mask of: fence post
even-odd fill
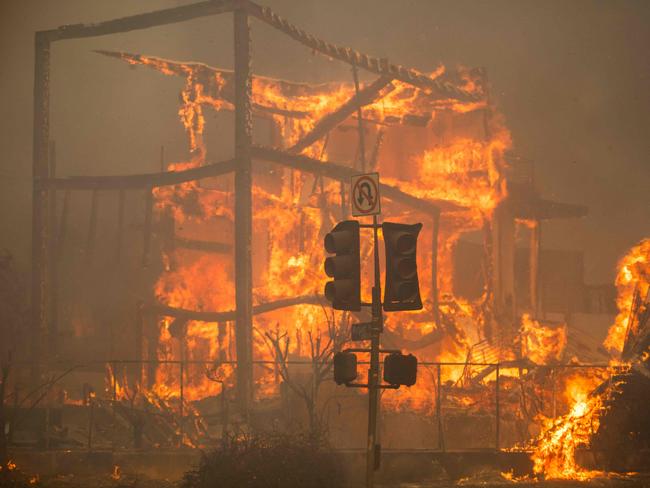
[[[438,424],[438,450],[445,451],[444,435],[442,418],[441,399],[442,401],[441,390],[441,365],[440,362],[437,366],[437,388],[436,409],[436,413]]]
[[[500,366],[498,363],[496,366],[495,398],[495,404],[496,438],[495,440],[496,450],[500,450],[500,400],[499,396],[500,376]]]
[[[94,410],[95,404],[92,392],[88,391],[87,395],[88,395],[89,412],[88,425],[87,448],[88,451],[92,451],[92,435],[94,420]]]
[[[183,443],[183,428],[184,406],[184,360],[181,352],[180,371],[180,400],[179,417],[180,415],[179,424],[179,447],[182,447]]]

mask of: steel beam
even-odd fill
[[[65,25],[46,33],[55,40],[74,39],[107,35],[144,29],[181,22],[231,11],[235,0],[208,0],[201,2],[124,17],[98,23]]]
[[[252,133],[252,111],[251,42],[248,12],[243,8],[239,8],[234,11],[235,122],[235,158],[237,162],[235,172],[235,288],[236,316],[235,323],[237,359],[237,394],[242,413],[246,416],[252,400],[252,258],[252,170],[251,155]]]
[[[50,74],[50,39],[46,33],[39,32],[35,33],[35,53],[33,123],[33,157],[32,170],[33,184],[32,207],[32,260],[31,283],[31,330],[30,353],[32,358],[44,361],[43,334],[47,327],[48,288],[49,237],[48,192],[37,185],[38,179],[49,177],[49,167],[48,160],[50,100],[49,84]],[[30,371],[32,382],[37,383],[41,373],[39,365],[35,362]]]

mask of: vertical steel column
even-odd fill
[[[31,331],[30,352],[33,360],[30,373],[32,382],[36,384],[41,373],[40,367],[44,353],[43,334],[47,326],[48,286],[49,231],[47,190],[41,185],[41,180],[48,178],[49,110],[50,48],[51,41],[48,32],[36,32],[35,37],[35,54],[33,100],[33,153],[32,172],[33,184],[32,207],[32,260],[31,283]]]
[[[431,297],[434,315],[434,319],[437,327],[440,327],[439,295],[437,277],[438,279],[438,240],[440,217],[440,210],[437,213],[432,215],[432,248],[431,275],[432,273],[431,282]]]
[[[50,269],[49,273],[50,281],[50,294],[48,318],[48,340],[51,356],[56,357],[58,350],[58,258],[57,240],[55,232],[57,220],[56,213],[56,205],[57,193],[55,188],[49,189],[49,227],[51,235],[49,246],[49,255]],[[49,177],[53,179],[56,175],[56,145],[54,141],[50,141],[49,148]]]
[[[246,415],[249,410],[252,399],[252,220],[252,168],[251,157],[252,129],[252,115],[251,44],[249,20],[245,1],[234,10],[234,67],[235,89],[235,158],[237,162],[235,173],[235,256],[236,316],[237,381],[238,399],[242,412]]]

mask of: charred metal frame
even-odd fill
[[[428,448],[411,449],[415,452],[447,452],[444,409],[445,399],[442,380],[442,369],[446,367],[479,367],[488,368],[495,373],[494,390],[494,442],[492,447],[479,448],[483,451],[503,452],[509,448],[502,445],[501,430],[501,412],[502,402],[500,393],[501,375],[501,367],[508,367],[507,363],[469,362],[425,362],[418,363],[420,367],[435,368],[435,430],[437,437],[437,445],[434,449]],[[185,385],[184,372],[188,365],[198,365],[209,366],[230,364],[239,367],[238,360],[192,360],[183,358],[179,360],[148,360],[139,358],[137,359],[116,359],[104,360],[100,359],[74,365],[74,370],[102,364],[112,370],[110,391],[107,390],[107,398],[114,402],[119,402],[117,376],[118,366],[135,366],[142,371],[148,368],[164,365],[178,366],[179,382],[181,394],[179,398],[180,405],[177,422],[180,427],[179,438],[182,437],[182,427],[185,420],[182,394]],[[556,392],[558,371],[575,369],[598,370],[612,370],[609,364],[576,364],[572,363],[543,367],[550,369],[551,384],[550,389],[551,395],[550,414],[552,418],[558,418]],[[299,366],[311,366],[313,362],[306,360],[287,360],[287,364]],[[15,364],[44,367],[46,363],[35,361],[19,361]],[[252,360],[251,365],[273,365],[278,364],[273,360]],[[92,449],[92,434],[93,420],[89,418],[88,450]],[[65,361],[54,361],[57,366],[70,367],[72,363]],[[89,417],[93,414],[93,403],[85,403],[89,410]],[[450,452],[476,452],[476,447],[465,451],[456,449]],[[138,304],[138,315],[143,313],[142,304]],[[18,393],[14,397],[14,402],[18,404]],[[359,364],[368,364],[368,361],[359,361]]]
[[[124,193],[126,189],[144,189],[147,193],[143,262],[147,263],[150,243],[152,196],[152,188],[235,172],[235,252],[236,310],[232,312],[195,312],[156,306],[157,312],[168,316],[199,317],[220,320],[235,320],[237,358],[238,398],[243,411],[247,412],[252,398],[252,318],[255,313],[300,303],[315,303],[318,297],[301,297],[253,306],[252,293],[252,166],[254,158],[267,161],[345,182],[356,172],[353,168],[330,162],[325,162],[296,154],[322,137],[362,106],[389,92],[391,80],[396,79],[447,98],[476,101],[477,97],[448,81],[432,78],[415,70],[317,39],[277,15],[270,9],[246,0],[208,0],[188,5],[125,17],[99,23],[67,25],[57,29],[35,32],[35,47],[33,144],[32,273],[31,357],[44,361],[31,363],[31,379],[36,381],[55,351],[46,350],[43,340],[46,334],[56,336],[56,299],[53,285],[56,273],[54,250],[60,255],[64,241],[70,196],[72,190],[92,190],[94,203],[87,243],[88,250],[93,249],[97,191],[102,190],[119,191],[118,214],[118,248],[116,254],[119,260],[123,229]],[[52,43],[63,40],[101,36],[171,24],[232,11],[234,20],[235,98],[235,159],[181,171],[121,176],[77,177],[60,178],[51,170],[48,149],[50,142],[50,51]],[[327,56],[380,75],[376,81],[363,88],[342,106],[319,121],[311,132],[287,151],[252,146],[251,57],[250,16],[257,18],[311,49]],[[439,323],[437,284],[437,237],[441,211],[455,209],[451,204],[420,199],[389,185],[381,185],[381,191],[385,197],[430,215],[433,223],[432,291],[435,319]],[[55,198],[57,190],[64,190],[65,196],[56,241],[52,236],[55,220]]]

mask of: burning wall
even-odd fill
[[[426,233],[420,254],[421,286],[428,303],[422,313],[392,315],[386,323],[399,347],[405,338],[417,347],[421,361],[466,360],[470,342],[481,340],[484,297],[476,303],[462,303],[453,298],[452,250],[461,233],[480,229],[491,219],[493,209],[505,197],[504,152],[511,143],[501,117],[483,102],[466,102],[441,98],[432,93],[396,80],[366,85],[362,93],[377,87],[362,106],[369,169],[379,171],[383,182],[443,209],[436,245],[439,253],[433,255],[432,231]],[[254,183],[254,294],[257,304],[289,297],[320,294],[324,285],[322,235],[348,213],[345,184],[291,169],[255,170]],[[253,100],[258,132],[264,119],[273,125],[271,144],[319,159],[361,169],[355,114],[340,117],[340,122],[303,148],[299,142],[339,111],[354,95],[353,83],[339,82],[313,86],[257,76],[253,80]],[[228,310],[233,308],[234,273],[230,254],[207,254],[178,248],[164,250],[167,269],[155,285],[157,299],[168,306],[193,310]],[[232,73],[195,63],[180,63],[147,56],[103,52],[132,64],[149,66],[166,75],[181,75],[186,79],[179,116],[187,132],[191,160],[170,165],[172,171],[205,164],[209,153],[203,138],[205,109],[232,110]],[[193,182],[156,190],[156,205],[177,236],[201,241],[216,240],[229,246],[233,226],[232,195],[223,177],[209,186]],[[231,323],[188,322],[179,337],[169,318],[161,323],[158,358],[177,359],[233,359]],[[255,316],[255,360],[272,359],[263,341],[264,333],[279,327],[291,336],[291,354],[301,358],[309,354],[308,334],[325,335],[326,316],[319,305],[300,305]],[[426,211],[385,199],[384,216],[399,220],[432,219]],[[197,371],[187,379],[186,398],[199,399],[220,389]],[[458,78],[464,89],[482,94],[480,71],[460,70]],[[155,384],[173,392],[178,377],[174,367],[159,367]],[[443,323],[437,325],[433,306],[442,296],[447,297],[446,319],[456,332],[442,334]],[[429,398],[428,385],[424,384],[386,400],[399,405],[398,395],[410,397],[409,405],[417,406],[416,397]],[[277,388],[268,372],[257,375],[258,394],[264,396]],[[368,270],[369,248],[364,248],[364,270]],[[436,259],[437,271],[434,290],[432,258]],[[465,326],[455,326],[455,316],[464,317]],[[431,77],[444,77],[446,71],[440,67]],[[427,337],[437,332],[439,339],[427,342]]]

